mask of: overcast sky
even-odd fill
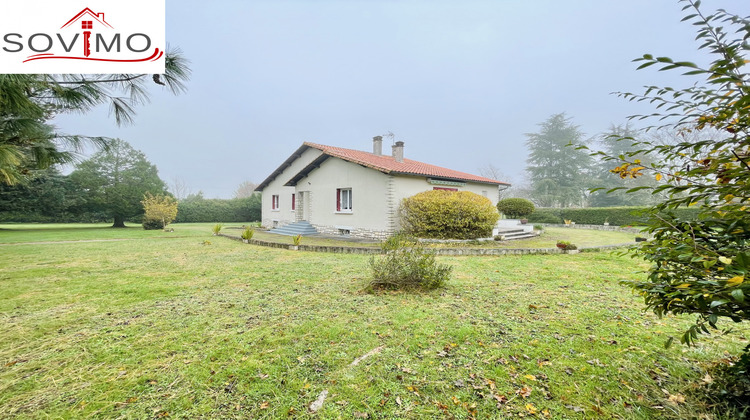
[[[690,86],[690,79],[651,70],[636,71],[632,59],[647,53],[706,63],[705,53],[698,52],[692,25],[680,21],[682,4],[671,0],[500,0],[476,1],[316,0],[221,1],[166,0],[167,42],[182,49],[193,71],[188,93],[175,97],[153,86],[152,103],[140,107],[133,126],[117,127],[105,107],[87,115],[67,115],[54,121],[63,132],[120,137],[144,152],[168,184],[179,178],[194,192],[203,191],[206,197],[229,198],[243,180],[260,183],[304,141],[371,151],[373,136],[391,132],[405,144],[405,157],[472,173],[489,163],[501,169],[513,183],[521,183],[526,158],[525,133],[536,132],[538,124],[557,112],[566,112],[588,137],[606,131],[611,124],[623,124],[627,116],[652,110],[612,96],[615,91],[642,92],[642,85]],[[744,0],[703,0],[704,11],[722,8],[741,15],[750,15],[750,2]]]

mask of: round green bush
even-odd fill
[[[142,224],[144,230],[159,230],[164,228],[165,226],[162,220],[158,219],[148,219],[144,218]]]
[[[500,217],[489,199],[474,193],[465,191],[459,192],[440,190],[433,190],[420,193],[403,200],[401,204],[401,224],[405,232],[412,236],[424,238],[453,239],[471,239],[491,236],[493,228]]]
[[[534,204],[529,200],[521,198],[507,198],[509,199],[500,200],[497,205],[498,211],[508,217],[513,219],[522,218],[529,215],[534,212],[535,208]]]

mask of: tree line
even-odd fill
[[[8,185],[0,184],[0,222],[112,222],[114,227],[124,227],[126,221],[141,223],[144,196],[173,196],[166,184],[159,176],[156,166],[149,162],[143,152],[135,149],[124,140],[114,139],[108,142],[108,146],[94,154],[91,158],[78,163],[69,175],[62,175],[54,165],[27,176],[25,182]],[[261,194],[248,194],[246,182],[240,185],[235,199],[206,199],[201,192],[189,195],[178,202],[177,222],[248,222],[260,220]]]

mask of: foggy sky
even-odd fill
[[[304,141],[371,151],[371,137],[392,131],[396,141],[405,141],[405,157],[472,173],[488,163],[500,168],[515,184],[521,183],[526,156],[524,133],[537,132],[537,125],[555,113],[566,112],[589,138],[615,124],[623,124],[627,115],[652,112],[652,108],[618,99],[612,91],[642,92],[644,85],[687,87],[695,80],[679,76],[677,72],[637,71],[631,60],[647,52],[700,63],[708,62],[706,54],[698,51],[693,26],[680,20],[682,4],[672,0],[540,0],[442,1],[351,0],[187,1],[167,0],[167,42],[180,48],[191,62],[192,75],[186,95],[172,96],[153,85],[152,103],[139,107],[134,125],[118,128],[105,107],[84,115],[66,115],[54,121],[66,133],[120,137],[144,152],[168,184],[179,177],[195,192],[202,190],[206,197],[229,198],[243,180],[262,181]],[[741,15],[750,15],[750,2],[735,0],[704,0],[703,9],[708,12],[722,7]]]

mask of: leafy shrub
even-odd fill
[[[165,227],[176,218],[178,210],[178,205],[177,201],[174,197],[162,194],[153,195],[149,192],[146,192],[141,203],[144,209],[144,217],[143,225],[145,230],[160,229]],[[159,221],[158,225],[155,221]],[[153,227],[159,225],[161,227]]]
[[[159,230],[164,228],[165,226],[162,220],[160,219],[149,219],[144,217],[142,224],[144,230]]]
[[[212,231],[214,235],[218,235],[218,234],[221,230],[223,226],[222,224],[216,224],[212,227]]]
[[[245,240],[251,240],[254,234],[254,230],[251,228],[250,227],[246,227],[241,235],[241,238]]]
[[[467,191],[457,192],[438,190],[433,190],[420,193],[403,200],[401,206],[401,220],[402,226],[406,233],[417,237],[447,239],[469,239],[491,236],[492,230],[500,216],[488,198]]]
[[[529,200],[521,198],[509,198],[501,200],[497,203],[497,208],[499,212],[510,218],[515,219],[522,218],[529,215],[534,212],[535,208],[534,204]]]
[[[301,242],[302,236],[303,235],[300,234],[293,236],[292,240],[294,246],[299,246]]]
[[[750,355],[747,351],[739,357],[732,356],[713,363],[709,368],[707,374],[713,379],[708,382],[704,381],[696,392],[698,398],[704,399],[707,404],[719,408],[714,412],[724,412],[728,418],[745,419],[750,415],[750,407],[748,403],[750,399]]]
[[[568,241],[558,241],[556,245],[559,248],[563,250],[576,250],[578,249],[576,245]]]
[[[435,253],[425,249],[424,245],[413,239],[403,234],[394,234],[381,245],[386,254],[378,258],[373,257],[369,260],[372,273],[371,288],[405,289],[433,289],[443,286],[449,279],[453,268],[446,265],[438,264],[435,259]]]

